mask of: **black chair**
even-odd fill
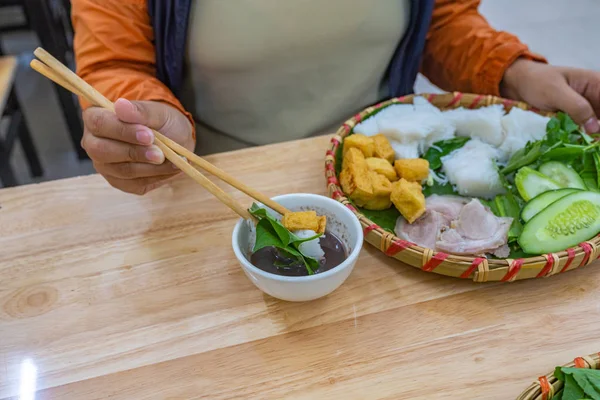
[[[0,57],[0,121],[9,118],[8,128],[5,135],[0,138],[0,180],[4,187],[16,186],[18,183],[10,163],[11,155],[17,141],[20,141],[23,150],[32,176],[37,177],[41,176],[43,172],[39,157],[16,96],[13,83],[17,65],[15,57],[10,57]]]
[[[0,9],[8,7],[18,7],[22,10],[25,17],[25,23],[8,26],[0,27],[0,33],[21,30],[33,30],[37,35],[42,47],[64,64],[72,67],[74,66],[72,44],[73,31],[70,20],[70,0],[0,0]],[[65,120],[68,128],[71,140],[79,159],[87,159],[87,155],[80,145],[83,132],[83,125],[81,119],[81,111],[77,98],[71,93],[59,86],[54,84]]]

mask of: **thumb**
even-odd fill
[[[169,119],[168,107],[161,103],[149,101],[131,101],[124,99],[118,99],[115,103],[115,113],[120,120],[127,123],[140,124],[156,130],[158,131],[162,129]]]
[[[564,88],[561,83],[561,88],[556,93],[556,99],[555,104],[558,109],[568,114],[579,125],[583,125],[587,133],[597,133],[600,129],[600,124],[592,106],[587,99],[578,93],[565,82],[564,83]]]

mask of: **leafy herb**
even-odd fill
[[[435,182],[429,186],[427,185],[423,187],[423,192],[425,197],[428,197],[434,194],[441,195],[458,195],[452,184],[448,183],[442,185],[436,182]]]
[[[496,196],[493,200],[484,202],[497,217],[508,217],[513,219],[511,227],[508,233],[508,243],[515,243],[523,229],[523,225],[521,224],[520,217],[522,206],[519,201],[520,200],[509,191],[505,194]]]
[[[578,125],[566,114],[562,113],[558,113],[555,117],[551,118],[547,125],[546,129],[547,133],[544,139],[534,142],[530,142],[522,149],[518,151],[512,156],[507,165],[503,168],[502,173],[506,175],[519,169],[525,166],[531,166],[541,159],[546,160],[561,160],[565,158],[571,161],[581,155],[587,148],[570,146],[570,138],[573,133],[581,135]],[[570,150],[566,149],[576,148],[582,151]]]
[[[431,146],[429,148],[423,157],[425,159],[429,162],[430,167],[432,170],[436,170],[442,167],[442,163],[441,158],[449,154],[458,149],[462,148],[470,139],[469,137],[457,137],[455,138],[436,142]]]
[[[278,220],[273,217],[264,209],[253,203],[249,211],[252,215],[256,217],[259,221],[256,227],[256,240],[253,253],[265,247],[273,246],[284,252],[290,258],[302,262],[306,267],[309,275],[314,274],[314,271],[318,269],[319,263],[317,259],[303,255],[299,249],[300,244],[320,237],[321,233],[308,238],[300,238],[285,228]]]
[[[563,390],[553,397],[553,400],[559,399],[564,400],[574,400],[587,399],[600,400],[600,370],[587,369],[582,368],[557,367],[555,370],[554,375],[557,379],[563,382],[564,386]]]

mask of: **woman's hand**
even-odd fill
[[[81,144],[91,159],[96,170],[114,187],[126,192],[141,195],[156,188],[172,177],[180,172],[173,164],[165,160],[164,153],[154,144],[154,136],[150,128],[160,132],[190,150],[194,151],[194,141],[192,137],[192,127],[188,119],[176,109],[161,102],[143,101],[131,101],[120,99],[115,104],[115,113],[98,107],[91,107],[83,112],[84,132]]]
[[[501,95],[505,97],[525,102],[542,110],[555,111],[563,111],[570,115],[578,124],[583,125],[588,133],[596,133],[600,131],[598,120],[600,113],[600,72],[572,68],[558,67],[523,59],[519,59],[506,70],[501,87]]]

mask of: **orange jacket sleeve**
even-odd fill
[[[153,42],[153,31],[147,9],[146,0],[72,0],[72,18],[74,30],[74,49],[78,75],[88,82],[113,102],[119,98],[126,98],[130,100],[147,100],[164,102],[176,108],[187,116],[194,127],[194,120],[168,88],[156,78],[155,57]],[[90,105],[80,100],[84,109]]]
[[[500,95],[500,84],[507,69],[519,56],[546,63],[544,58],[530,52],[527,46],[520,42],[517,37],[508,33],[494,30],[478,12],[479,0],[436,0],[423,58],[422,71],[432,82],[444,90],[496,95]]]

